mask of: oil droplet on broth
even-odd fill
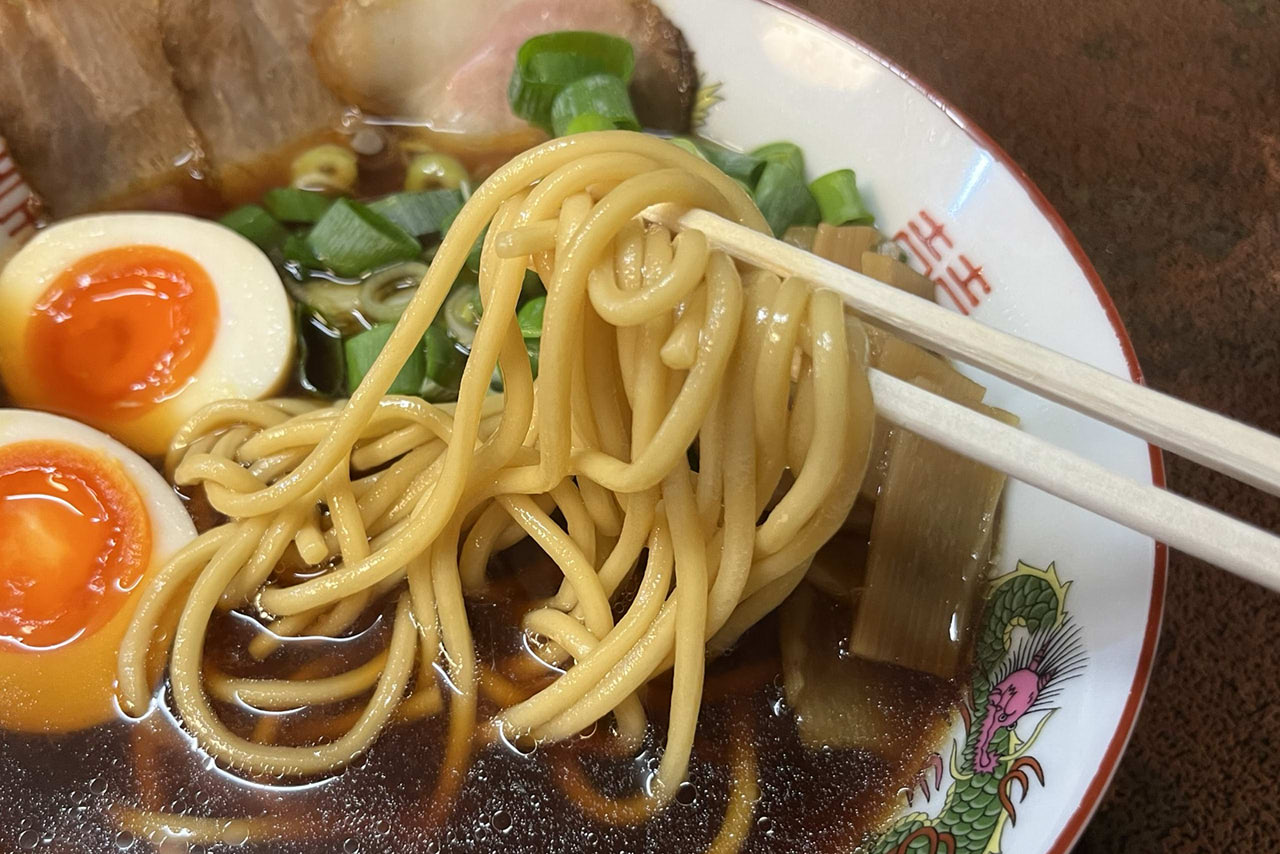
[[[18,845],[24,850],[35,850],[41,841],[40,835],[36,830],[28,829],[22,832],[18,838]]]
[[[233,822],[229,822],[225,827],[221,835],[221,839],[226,845],[237,846],[247,844],[249,837],[248,828],[242,824]]]

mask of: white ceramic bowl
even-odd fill
[[[938,281],[938,302],[999,328],[1033,340],[1120,375],[1140,379],[1137,362],[1113,304],[1075,239],[1038,190],[996,144],[944,100],[853,38],[768,0],[658,0],[693,46],[706,84],[718,84],[721,101],[708,111],[703,132],[745,148],[784,137],[804,147],[812,174],[852,165],[882,229],[896,236],[920,269]],[[1129,736],[1146,684],[1160,623],[1165,573],[1165,552],[1152,541],[1017,482],[1006,493],[994,599],[974,683],[979,686],[971,721],[957,720],[951,743],[939,745],[939,761],[926,771],[928,799],[917,793],[893,830],[872,852],[1066,854],[1105,791]],[[974,371],[995,404],[1021,415],[1023,428],[1132,477],[1162,484],[1161,460],[1145,443]],[[0,260],[29,229],[26,189],[0,141]],[[997,689],[1014,684],[1042,692],[1043,700],[1027,711]],[[1010,713],[1007,726],[982,732],[992,710]],[[1046,659],[1033,655],[1050,636],[1057,638]]]

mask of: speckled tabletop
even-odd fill
[[[1117,303],[1150,385],[1277,433],[1280,426],[1280,0],[892,0],[801,0],[797,4],[861,38],[932,86],[989,132],[1032,177],[1076,234]],[[1280,752],[1280,599],[1176,553],[1171,557],[1164,627],[1147,700],[1114,784],[1076,850],[1080,854],[1171,851],[1280,852],[1280,809],[1275,782]],[[1280,530],[1280,502],[1178,459],[1166,458],[1170,488],[1273,530]]]

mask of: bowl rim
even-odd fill
[[[926,98],[979,147],[987,152],[1011,174],[1066,247],[1092,289],[1116,337],[1133,381],[1145,385],[1145,380],[1130,338],[1113,300],[1079,242],[1062,217],[1024,170],[988,133],[937,91],[901,66],[844,29],[792,4],[789,0],[754,0],[759,3],[790,15],[834,37],[878,63]],[[1163,543],[1155,542],[1151,596],[1137,665],[1122,712],[1095,773],[1085,790],[1080,803],[1067,819],[1046,854],[1068,854],[1096,811],[1112,780],[1132,734],[1146,693],[1164,614],[1168,551]],[[1162,488],[1166,486],[1162,449],[1148,443],[1152,484]]]

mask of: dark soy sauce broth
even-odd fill
[[[760,795],[742,852],[800,851],[844,852],[877,829],[943,731],[959,687],[902,670],[898,674],[915,703],[898,711],[897,728],[911,744],[895,766],[870,751],[812,750],[801,744],[781,687],[776,614],[750,630],[731,654],[711,663],[688,782],[666,810],[638,827],[615,826],[585,817],[567,793],[563,781],[578,768],[600,793],[620,798],[635,794],[657,763],[663,738],[666,694],[660,681],[645,697],[652,730],[640,755],[611,752],[605,725],[571,743],[538,746],[529,753],[478,735],[472,763],[444,827],[425,821],[447,738],[447,711],[427,720],[387,729],[366,756],[332,777],[297,782],[245,781],[216,767],[179,728],[166,706],[139,722],[118,722],[54,738],[0,732],[0,851],[95,852],[157,850],[115,824],[111,811],[123,804],[182,815],[228,818],[269,815],[289,821],[294,839],[256,844],[235,837],[205,850],[320,854],[381,851],[421,852],[704,851],[717,834],[730,796],[732,739],[749,732],[756,755]],[[469,604],[480,660],[492,669],[520,651],[517,616],[533,604],[528,588],[545,593],[556,572],[533,548],[515,547],[519,554],[501,557],[492,595]],[[311,656],[292,648],[253,665],[238,651],[251,634],[246,617],[221,616],[211,632],[210,659],[220,668],[239,675],[284,677]],[[381,647],[389,614],[385,607],[372,609],[332,663],[336,671],[365,661]],[[300,743],[315,735],[315,725],[360,705],[358,699],[319,711],[288,714],[278,733],[285,742]],[[218,703],[225,720],[245,736],[253,729],[250,715]],[[849,609],[827,601],[823,623],[844,625]],[[481,700],[481,721],[495,707]]]
[[[751,629],[729,654],[710,662],[688,781],[665,811],[634,827],[592,820],[566,792],[567,780],[586,778],[599,793],[621,798],[636,794],[661,757],[670,678],[648,686],[643,697],[651,726],[641,754],[612,750],[606,724],[570,742],[523,750],[488,739],[483,723],[497,708],[482,695],[472,761],[444,824],[432,824],[427,817],[447,738],[448,708],[431,718],[386,729],[369,752],[331,777],[300,780],[246,780],[217,766],[180,727],[166,695],[142,722],[124,719],[72,734],[42,736],[0,731],[0,852],[164,852],[189,850],[181,838],[159,844],[123,830],[115,818],[120,808],[138,808],[182,816],[232,819],[269,815],[288,824],[288,838],[264,842],[236,834],[194,850],[318,854],[384,852],[703,852],[719,832],[730,795],[734,741],[748,736],[756,758],[759,792],[742,852],[849,852],[888,819],[925,757],[940,742],[963,686],[904,670],[884,669],[909,701],[893,711],[897,759],[893,764],[870,750],[810,750],[798,738],[795,715],[784,700],[776,612]],[[231,675],[284,678],[323,651],[317,677],[359,666],[383,647],[393,603],[373,605],[357,627],[340,641],[294,641],[262,663],[242,652],[256,624],[250,615],[219,615],[212,623],[207,653],[211,663]],[[555,590],[560,574],[528,541],[495,558],[490,590],[467,605],[482,667],[500,671],[526,653],[519,616]],[[110,207],[177,210],[213,217],[261,192],[241,187],[228,197],[198,180],[150,190]],[[285,744],[316,743],[363,706],[364,697],[315,710],[278,713],[277,737]],[[397,129],[382,128],[388,142],[382,153],[361,159],[360,197],[400,190],[404,164],[396,149]],[[822,615],[833,655],[850,620],[850,606],[822,597]],[[261,189],[287,183],[291,151],[263,161]],[[214,703],[224,720],[242,736],[252,733],[256,719],[245,710]],[[455,151],[479,178],[502,161],[491,153]],[[217,521],[198,495],[184,498],[202,530]],[[552,672],[519,683],[525,695],[548,683]]]

